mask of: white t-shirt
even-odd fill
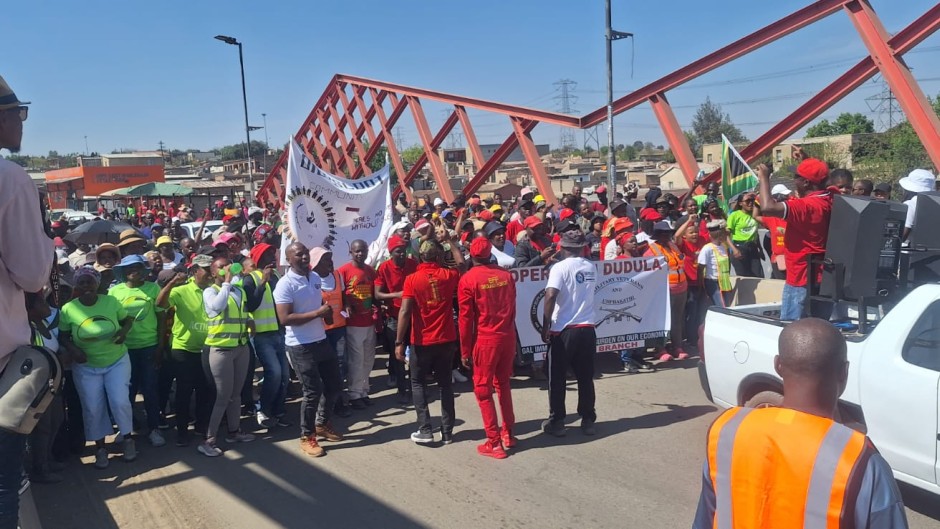
[[[183,260],[183,255],[178,252],[174,252],[174,260],[171,262],[167,262],[165,258],[161,256],[163,259],[163,268],[164,270],[176,268]]]
[[[498,250],[494,247],[491,252],[492,254],[492,260],[499,266],[505,268],[511,268],[514,263],[514,254],[508,254],[503,251]],[[507,241],[505,249],[510,249],[511,247]]]
[[[717,259],[719,255],[727,257],[728,253],[725,247],[709,243],[700,251],[698,258],[697,263],[704,266],[705,279],[718,280],[718,263]]]
[[[614,239],[609,240],[604,250],[603,260],[613,260],[617,258],[620,254],[620,249],[615,237]]]
[[[321,279],[316,273],[310,272],[306,277],[297,274],[289,268],[285,275],[279,280],[273,292],[274,304],[292,304],[292,313],[305,313],[319,309],[323,305],[321,288],[322,284]],[[324,324],[322,318],[316,318],[308,322],[300,325],[287,325],[285,332],[285,343],[288,347],[319,342],[326,339]]]
[[[905,225],[905,228],[913,228],[914,224],[916,209],[917,200],[917,196],[915,196],[909,200],[903,202],[907,207],[907,213]]]
[[[559,290],[552,316],[551,332],[559,332],[569,326],[576,325],[595,325],[594,294],[596,279],[596,269],[593,263],[581,257],[570,257],[550,267],[546,288],[553,288]]]

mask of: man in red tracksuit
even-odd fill
[[[459,310],[458,318],[462,363],[468,368],[472,357],[474,390],[481,412],[487,440],[477,448],[481,455],[502,459],[507,457],[505,450],[515,446],[516,441],[511,432],[514,425],[514,416],[510,385],[516,346],[515,315],[516,292],[514,282],[509,272],[490,262],[492,245],[487,238],[474,239],[470,247],[470,253],[474,266],[460,279],[457,290]],[[503,423],[502,432],[499,427],[496,409],[492,396],[494,388],[499,401]]]

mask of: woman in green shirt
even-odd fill
[[[74,272],[76,298],[66,304],[61,310],[59,341],[61,347],[66,349],[73,363],[73,378],[82,406],[85,438],[96,442],[95,466],[102,469],[108,467],[108,452],[105,446],[105,437],[113,433],[112,415],[124,444],[124,460],[131,461],[137,458],[136,448],[132,437],[132,412],[128,389],[130,383],[131,365],[124,342],[134,320],[116,299],[108,295],[97,293],[101,275],[91,267],[81,267]]]
[[[162,308],[157,308],[156,301],[161,289],[154,283],[146,280],[150,274],[149,263],[143,256],[133,254],[124,257],[114,268],[116,275],[124,281],[113,286],[109,289],[109,295],[117,299],[134,320],[134,324],[127,336],[126,344],[132,368],[131,373],[130,395],[133,402],[138,392],[142,394],[147,418],[147,426],[150,431],[148,438],[153,446],[158,447],[166,444],[165,438],[159,429],[160,411],[158,392],[158,366],[161,360],[166,324]]]
[[[764,276],[761,260],[762,253],[758,238],[758,230],[759,224],[755,217],[760,215],[759,207],[755,205],[756,196],[752,193],[746,193],[738,202],[735,210],[728,216],[727,225],[733,246],[737,249],[740,255],[735,254],[732,263],[736,275],[742,277],[750,277],[763,278]]]

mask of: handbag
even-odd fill
[[[8,363],[0,375],[0,428],[16,433],[30,434],[43,413],[60,390],[62,382],[62,366],[57,356],[43,347],[30,345],[18,347],[10,356]]]

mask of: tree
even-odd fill
[[[226,161],[241,160],[245,159],[246,155],[245,142],[233,145],[229,145],[214,149],[212,150],[219,155],[221,161]],[[264,142],[252,140],[250,146],[250,153],[252,157],[264,155],[267,148]]]
[[[415,144],[405,149],[401,152],[401,156],[402,160],[406,166],[411,166],[415,164],[421,156],[425,154],[423,147],[419,145]]]
[[[671,149],[666,149],[664,153],[664,162],[669,163],[676,163],[676,159]]]
[[[618,152],[618,159],[622,161],[632,161],[636,159],[637,152],[636,148],[632,145],[628,145],[622,150]]]
[[[875,130],[873,121],[860,113],[841,113],[833,123],[825,119],[808,128],[805,136],[809,138],[846,134],[860,134],[873,133]]]
[[[705,101],[698,109],[693,119],[692,130],[687,132],[693,152],[700,152],[702,145],[721,142],[722,135],[726,136],[728,140],[735,144],[746,142],[747,138],[733,123],[729,114],[723,112],[721,106],[713,102],[707,97]]]
[[[644,147],[644,142],[640,140],[636,140],[638,141],[634,141],[632,145],[633,145],[634,149],[638,151],[642,150]]]
[[[652,142],[646,141],[643,146],[644,150],[650,151],[654,149],[656,147],[655,146]]]

